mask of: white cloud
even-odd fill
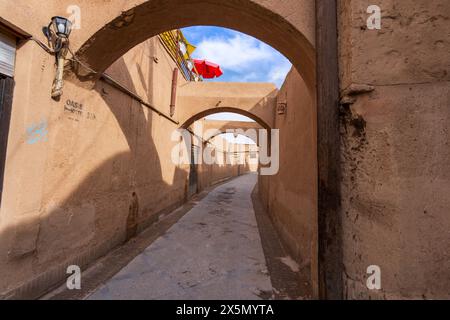
[[[290,62],[281,54],[273,48],[266,44],[250,36],[235,31],[218,28],[199,28],[189,29],[189,35],[193,38],[200,38],[201,30],[205,30],[201,41],[196,43],[197,49],[194,53],[194,57],[200,59],[205,59],[220,65],[225,74],[217,81],[248,82],[270,82],[275,84],[280,88],[283,83],[286,76],[292,66]]]
[[[207,59],[218,64],[223,68],[237,72],[240,70],[252,70],[255,65],[259,62],[266,62],[271,59],[275,58],[274,53],[272,48],[253,38],[245,35],[237,34],[230,38],[221,38],[217,37],[204,39],[197,47],[195,54],[195,56],[201,59]]]
[[[292,68],[292,64],[288,61],[287,60],[282,62],[277,65],[273,66],[269,73],[268,80],[269,82],[273,82],[274,83],[279,87],[281,87],[287,75],[291,69]]]
[[[230,81],[235,82],[243,82],[260,81],[261,79],[261,74],[260,74],[256,72],[249,72],[247,73],[238,73],[238,74],[231,77],[230,80]],[[264,82],[265,80],[263,79],[262,81]]]

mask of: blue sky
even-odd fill
[[[224,73],[224,75],[214,81],[237,82],[270,82],[275,83],[279,89],[292,65],[282,54],[268,45],[250,36],[233,30],[218,27],[198,26],[181,29],[185,36],[198,49],[194,52],[193,57],[199,59],[206,59],[220,65]]]
[[[265,43],[245,34],[232,30],[218,27],[202,26],[183,28],[183,33],[189,42],[197,48],[193,55],[193,58],[200,59],[205,59],[220,65],[224,73],[220,78],[206,81],[238,82],[270,82],[275,84],[279,88],[281,87],[287,74],[293,65],[282,54]],[[250,119],[237,114],[227,113],[221,113],[209,116],[206,119],[215,120],[253,121]],[[227,140],[237,143],[249,143],[253,144],[253,141],[243,136],[239,136],[236,140],[232,134],[225,135]]]

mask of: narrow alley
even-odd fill
[[[285,300],[450,300],[450,129],[450,0],[381,1],[377,4],[359,0],[132,0],[110,1],[65,0],[1,0],[0,5],[0,300],[159,300],[193,301],[214,300]]]
[[[149,299],[178,300],[217,300],[240,299],[244,300],[265,299],[298,299],[300,294],[298,268],[297,264],[286,255],[278,239],[274,239],[275,232],[268,219],[257,221],[252,196],[257,180],[257,174],[246,174],[217,186],[201,199],[194,201],[194,206],[166,231],[154,241],[110,279],[104,279],[101,284],[94,285],[100,280],[94,274],[108,273],[101,270],[108,269],[109,261],[118,261],[114,257],[120,255],[114,251],[106,261],[100,261],[84,273],[83,277],[88,283],[82,285],[92,289],[83,296],[71,296],[71,292],[62,287],[63,293],[52,293],[47,299],[74,298],[97,300],[119,300],[128,299],[145,300]],[[125,245],[122,251],[128,254],[134,251]],[[263,242],[270,243],[263,249]]]
[[[273,291],[268,273],[251,199],[251,193],[257,179],[257,175],[246,175],[218,187],[202,200],[161,237],[90,297],[90,299],[158,299],[254,299]]]

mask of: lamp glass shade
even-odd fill
[[[57,16],[52,18],[52,23],[55,31],[57,35],[61,37],[68,38],[71,32],[72,26],[72,24],[67,18]]]

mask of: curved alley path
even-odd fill
[[[257,175],[249,174],[238,178],[219,186],[204,198],[162,236],[154,242],[110,280],[89,297],[89,299],[216,299],[258,299],[272,295],[272,287],[262,247],[251,198],[251,193],[256,183]]]
[[[262,206],[257,195],[257,175],[249,173],[204,191],[176,210],[161,217],[158,222],[143,231],[136,237],[104,256],[82,273],[81,290],[68,290],[65,284],[42,298],[62,300],[69,299],[115,300],[130,299],[205,300],[302,299],[311,297],[308,282],[299,270],[299,266],[287,255],[269,218]]]

